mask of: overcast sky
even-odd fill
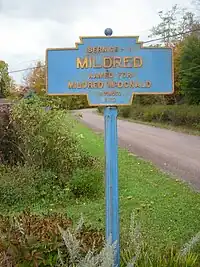
[[[141,41],[147,40],[150,28],[159,22],[157,11],[170,9],[174,3],[186,7],[190,6],[190,0],[98,0],[6,0],[0,0],[0,34],[1,38],[0,45],[0,59],[7,61],[9,65],[9,70],[15,70],[28,67],[32,65],[34,61],[40,59],[44,60],[45,53],[45,49],[49,47],[71,47],[79,40],[79,36],[104,35],[104,28],[111,27],[113,30],[113,35],[139,35]],[[19,83],[22,76],[22,72],[13,76]]]

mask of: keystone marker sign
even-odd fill
[[[89,106],[105,106],[104,110],[105,134],[105,156],[106,190],[106,238],[113,243],[116,242],[116,249],[114,267],[120,267],[119,224],[118,189],[118,153],[117,130],[117,106],[127,105],[131,105],[133,96],[137,94],[143,95],[158,94],[164,95],[173,93],[173,53],[171,48],[165,48],[143,47],[142,43],[138,42],[138,37],[121,36],[117,37],[111,37],[113,31],[109,28],[105,30],[105,37],[81,37],[80,42],[76,44],[76,47],[72,48],[47,49],[46,54],[47,76],[47,94],[59,96],[64,95],[87,95]]]
[[[172,48],[151,48],[143,47],[138,41],[138,37],[108,37],[81,37],[81,42],[76,44],[76,48],[48,49],[46,58],[47,60],[47,73],[48,95],[87,95],[90,106],[104,106],[131,105],[133,94],[169,94],[173,93],[173,83]]]

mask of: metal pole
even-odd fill
[[[119,234],[119,218],[118,195],[118,155],[117,120],[117,107],[105,107],[104,110],[105,134],[105,144],[106,180],[106,240],[110,240],[111,237],[111,242],[116,244],[115,259],[114,267],[120,266],[120,257]]]

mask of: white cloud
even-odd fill
[[[148,30],[159,21],[157,14],[158,10],[170,8],[175,3],[188,5],[188,0],[170,0],[166,1],[154,0],[109,0],[111,1],[103,0],[100,1],[92,0],[9,0],[0,0],[0,34],[1,38],[0,47],[0,51],[1,59],[6,60],[9,64],[11,70],[24,68],[30,66],[31,60],[38,59],[44,59],[45,49],[49,47],[72,47],[79,40],[79,36],[103,35],[105,27],[111,27],[116,35],[139,35],[141,40],[146,40],[149,34]],[[22,73],[13,75],[19,81]]]

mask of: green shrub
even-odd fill
[[[0,204],[6,207],[17,206],[24,205],[22,206],[28,206],[43,201],[51,201],[51,203],[59,200],[59,198],[63,197],[64,192],[60,186],[58,178],[55,174],[50,171],[41,170],[36,166],[28,166],[23,166],[10,167],[6,166],[1,166],[0,171]]]
[[[69,185],[70,192],[72,193],[75,198],[85,197],[91,199],[96,197],[102,194],[103,192],[103,176],[102,172],[97,169],[94,168],[90,169],[86,168],[88,169],[77,169],[70,180]]]
[[[1,105],[0,108],[0,163],[7,164],[17,164],[15,163],[22,160],[22,156],[18,146],[18,139],[14,128],[13,125],[10,112],[10,106],[8,105]]]
[[[69,179],[75,169],[81,164],[83,165],[82,154],[83,156],[83,151],[77,136],[72,131],[73,123],[64,111],[54,110],[47,110],[42,106],[43,102],[38,100],[38,98],[28,100],[24,100],[14,107],[12,114],[15,126],[16,132],[19,138],[19,147],[23,154],[24,159],[27,164],[31,166],[37,166],[40,168],[53,171],[56,175],[63,176]],[[85,153],[83,157],[87,157]],[[89,164],[90,160],[86,163]]]
[[[36,202],[40,203],[50,201],[60,201],[67,196],[65,189],[68,182],[77,169],[86,168],[92,168],[97,165],[98,160],[82,149],[79,140],[80,136],[74,133],[72,129],[74,122],[65,112],[54,109],[48,110],[43,107],[44,101],[41,101],[37,96],[26,100],[21,101],[12,108],[12,112],[5,115],[2,120],[5,125],[1,132],[2,136],[1,142],[2,148],[0,161],[5,164],[9,163],[8,166],[1,166],[0,171],[0,204],[11,207],[17,205],[27,206]],[[15,146],[12,145],[15,139]],[[92,194],[92,187],[89,194]],[[12,157],[15,160],[11,161]],[[10,124],[12,127],[10,131]]]
[[[135,120],[139,120],[149,122],[154,122],[163,123],[176,126],[183,126],[189,128],[196,129],[200,129],[200,106],[177,105],[144,105],[146,106],[139,105],[135,105],[133,104],[130,109],[129,116],[127,112],[124,115],[124,108],[120,108],[119,113],[122,117],[127,117],[127,116]]]
[[[80,161],[78,167],[79,169],[87,167],[97,167],[99,164],[99,160],[95,157],[91,156],[91,155],[88,151],[80,150]]]
[[[103,113],[104,112],[104,108],[102,107],[97,107],[97,109],[99,113]]]
[[[130,116],[130,111],[131,111],[130,107],[124,107],[120,109],[119,114],[121,116],[125,118],[131,117]]]

